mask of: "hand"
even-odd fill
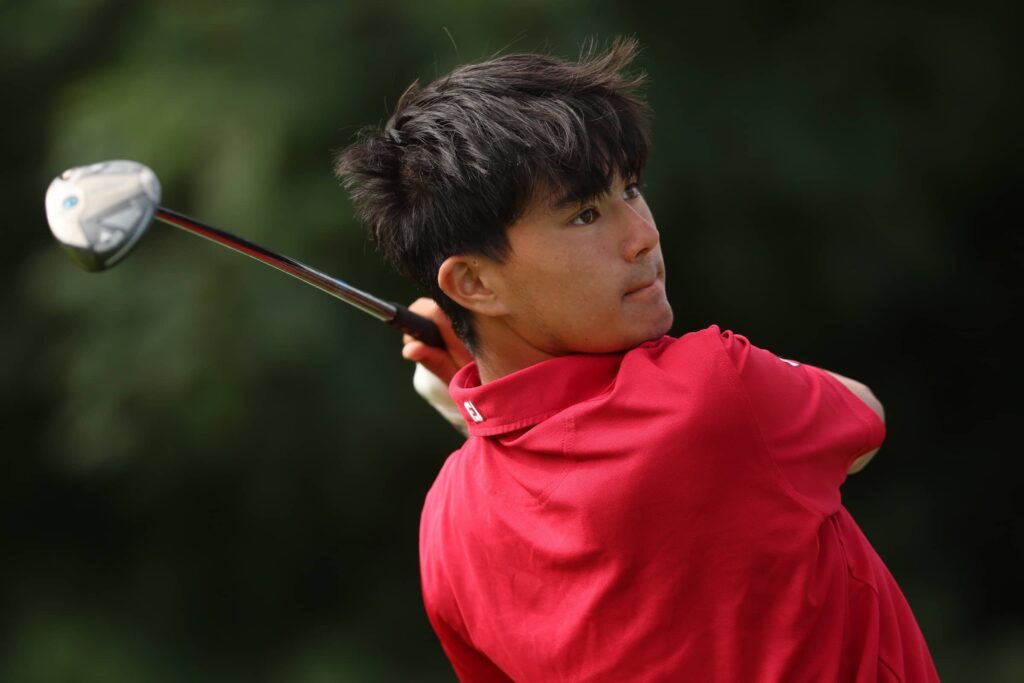
[[[409,310],[435,322],[446,345],[447,349],[439,349],[425,344],[408,335],[403,335],[403,343],[402,356],[406,359],[423,365],[447,385],[458,370],[474,359],[466,347],[452,329],[451,321],[435,302],[428,298],[419,298],[408,306]]]

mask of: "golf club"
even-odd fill
[[[140,162],[113,160],[69,169],[53,180],[46,193],[45,205],[48,223],[54,236],[82,268],[89,271],[101,271],[113,266],[127,254],[145,231],[154,218],[210,240],[285,272],[432,346],[444,349],[445,345],[436,325],[432,321],[411,312],[404,306],[382,300],[293,259],[158,205],[161,191],[159,182],[154,172]]]

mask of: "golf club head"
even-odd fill
[[[114,265],[123,258],[145,231],[152,219],[160,199],[160,185],[155,173],[143,164],[134,161],[114,160],[69,169],[53,180],[46,193],[45,204],[48,223],[52,233],[65,249],[82,268],[89,271],[101,271]]]

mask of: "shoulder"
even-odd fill
[[[738,414],[730,407],[743,398],[739,377],[723,345],[722,332],[717,324],[676,337],[667,336],[642,344],[624,354],[614,385],[605,402],[609,408],[622,407],[631,415],[640,407],[646,417],[662,416],[673,429],[692,429],[693,419],[704,419],[708,425],[718,425],[724,421],[733,424]]]
[[[481,464],[487,458],[488,438],[470,436],[461,447],[450,454],[442,465],[423,500],[420,523],[421,541],[430,538],[437,541],[459,528],[464,528],[467,522],[474,519],[473,512],[487,505],[487,487],[481,488]]]
[[[634,370],[637,365],[652,365],[672,374],[698,375],[710,372],[715,374],[728,366],[730,353],[747,340],[729,331],[724,331],[715,323],[705,328],[687,333],[679,337],[666,336],[644,343],[626,353],[623,364],[624,369]]]
[[[447,458],[439,471],[426,495],[424,510],[434,508],[448,498],[449,492],[453,486],[453,481],[461,477],[466,453],[475,437],[469,437],[460,448],[452,452]]]
[[[720,349],[734,337],[739,336],[728,330],[723,331],[719,324],[711,324],[704,328],[688,332],[678,337],[668,335],[645,342],[631,350],[625,355],[640,354],[659,358],[662,354],[695,353],[708,349]]]

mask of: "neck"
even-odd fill
[[[546,360],[557,357],[559,354],[541,349],[524,339],[501,321],[488,321],[478,325],[478,335],[479,343],[475,356],[481,384],[485,384],[517,371]]]

